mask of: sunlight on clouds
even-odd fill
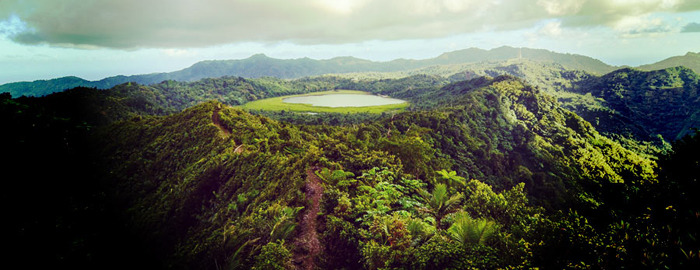
[[[412,7],[411,10],[412,14],[417,15],[426,15],[433,16],[441,13],[441,6],[439,2],[432,1],[428,0],[411,0],[405,2]]]
[[[611,0],[613,5],[624,6],[653,6],[657,8],[668,9],[676,7],[686,1],[683,0]]]
[[[662,36],[671,31],[671,27],[666,24],[661,18],[652,18],[648,16],[644,16],[626,17],[617,22],[614,27],[615,30],[621,33],[622,37],[627,38],[634,38],[642,36]]]
[[[543,31],[551,35],[575,28],[605,28],[610,32],[623,34],[627,37],[649,33],[659,33],[669,29],[680,29],[681,25],[669,27],[643,17],[661,12],[671,14],[700,10],[700,1],[660,0],[535,0],[530,1],[510,0],[487,1],[469,0],[299,0],[295,1],[277,0],[202,0],[198,1],[176,0],[153,0],[149,1],[127,0],[116,1],[108,0],[35,0],[31,1],[13,0],[0,0],[0,32],[18,44],[89,48],[97,47],[130,50],[145,48],[199,48],[244,42],[314,44],[349,44],[372,40],[386,41],[442,38],[465,34],[524,30],[550,23]],[[645,18],[635,27],[635,18]],[[557,20],[559,24],[551,24],[551,20]]]
[[[365,5],[367,2],[367,0],[318,0],[318,4],[325,9],[334,13],[343,14],[349,14]]]
[[[573,0],[538,0],[537,3],[538,5],[543,7],[548,13],[548,14],[558,16],[569,14],[574,14],[580,11],[581,8],[585,1]]]
[[[539,43],[545,40],[552,41],[561,41],[574,39],[578,38],[582,34],[580,30],[562,29],[561,25],[563,23],[559,20],[549,20],[541,23],[529,30],[523,33],[524,38],[528,41],[528,46],[534,46]]]
[[[552,21],[543,26],[538,32],[539,33],[543,35],[554,37],[560,36],[562,34],[561,23],[560,21]]]
[[[446,9],[450,12],[461,12],[465,10],[472,5],[474,1],[465,0],[444,0],[443,3]]]

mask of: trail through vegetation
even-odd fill
[[[213,112],[212,117],[212,121],[215,126],[221,131],[222,135],[224,138],[229,136],[230,134],[231,136],[231,131],[230,131],[222,125],[219,113],[220,109],[221,109],[219,104]]]
[[[292,81],[232,78],[208,79],[193,83],[164,82],[159,88],[124,84],[109,90],[78,88],[42,98],[11,98],[10,94],[0,95],[0,116],[8,131],[1,134],[8,147],[6,155],[13,157],[7,168],[27,173],[25,181],[9,181],[4,205],[25,205],[10,211],[9,220],[20,235],[12,244],[20,262],[34,259],[36,245],[48,238],[45,228],[55,226],[58,244],[53,249],[59,268],[103,268],[116,262],[120,268],[249,269],[700,269],[698,161],[700,133],[668,146],[669,152],[643,150],[648,145],[616,128],[607,131],[627,141],[625,145],[599,132],[599,128],[562,106],[555,96],[512,76],[484,77],[455,82],[435,76],[418,75],[398,80],[352,81],[330,77]],[[621,71],[584,83],[588,75],[563,73],[583,83],[570,84],[572,106],[602,126],[633,124],[631,131],[649,137],[660,131],[676,130],[667,137],[676,137],[679,130],[698,126],[698,112],[680,113],[697,107],[698,75],[682,70],[652,73]],[[379,114],[306,114],[284,111],[253,114],[233,105],[271,97],[336,89],[358,89],[411,101],[407,111]],[[35,219],[36,209],[55,204],[54,219]],[[662,118],[673,125],[648,125]],[[662,116],[646,117],[648,111]],[[628,105],[641,99],[643,105]]]
[[[323,192],[321,181],[315,173],[318,167],[308,168],[305,188],[306,198],[311,200],[311,206],[304,211],[300,225],[300,234],[296,241],[297,251],[294,257],[294,263],[301,266],[300,269],[315,269],[315,259],[321,251],[321,245],[317,235],[317,222],[321,199]]]

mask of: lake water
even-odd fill
[[[304,96],[285,98],[282,101],[286,103],[294,103],[309,104],[313,106],[326,107],[357,107],[376,106],[394,104],[398,104],[407,102],[403,100],[373,95],[353,94],[328,94],[324,95],[318,95]]]

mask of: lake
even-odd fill
[[[395,104],[405,103],[407,101],[392,98],[373,95],[353,94],[326,94],[322,95],[314,95],[293,97],[281,99],[285,103],[308,104],[319,107],[331,107],[335,108],[342,107],[360,107],[375,106]]]

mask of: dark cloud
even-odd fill
[[[619,1],[599,0],[507,0],[493,1],[471,0],[271,0],[153,0],[149,1],[137,0],[1,0],[0,5],[0,22],[16,16],[27,26],[24,31],[8,35],[16,42],[27,44],[45,44],[86,48],[101,47],[128,49],[149,47],[166,48],[200,47],[247,41],[271,42],[286,41],[303,44],[333,44],[377,40],[419,39],[441,37],[478,31],[520,29],[528,28],[545,19],[560,19],[562,27],[615,26],[619,22],[631,16],[638,16],[657,11],[670,12],[682,12],[700,9],[700,1],[666,0]]]
[[[681,32],[687,33],[692,32],[700,32],[700,23],[689,23],[682,28]]]

